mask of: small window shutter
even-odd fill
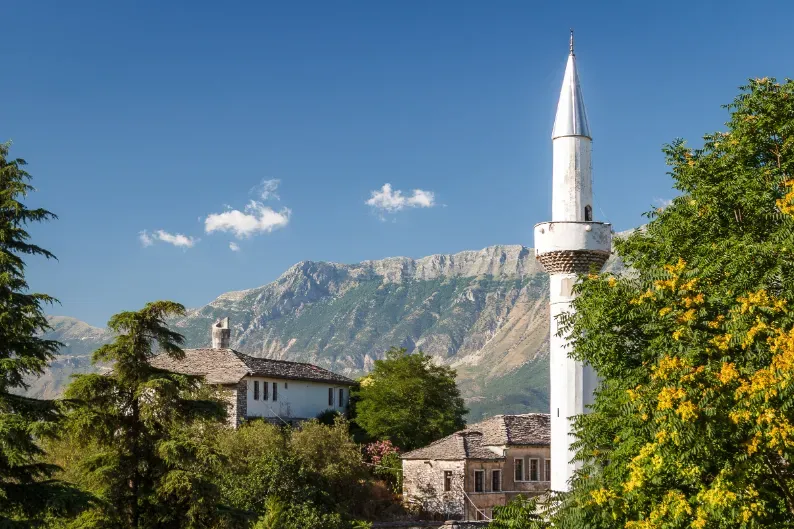
[[[340,388],[338,398],[339,396],[338,403],[338,407],[343,407],[344,403],[344,389],[342,388]]]
[[[268,384],[267,382],[263,382],[263,400],[267,401],[269,397],[268,396],[269,393]]]
[[[333,407],[334,399],[334,395],[333,388],[329,388],[328,393],[328,405],[329,407]]]
[[[272,395],[272,399],[274,402],[277,401],[277,383],[275,382],[273,382]]]
[[[259,400],[259,381],[254,381],[253,392],[253,399],[255,400]]]

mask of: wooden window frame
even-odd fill
[[[259,400],[260,394],[259,381],[254,379],[253,384],[253,400]]]
[[[269,398],[268,382],[267,381],[263,381],[263,385],[262,400],[266,402]]]
[[[529,472],[528,481],[533,482],[537,482],[541,481],[540,476],[541,478],[540,471],[540,458],[529,458],[529,463],[528,468]],[[533,480],[533,471],[532,467],[534,461],[535,467],[535,475]]]
[[[450,470],[443,470],[443,492],[450,492],[452,488],[453,472]]]
[[[333,408],[334,404],[334,388],[328,388],[328,406]]]
[[[502,469],[493,469],[491,472],[491,492],[502,492]],[[496,474],[498,474],[498,480],[494,478],[496,478]],[[496,483],[497,487],[495,489],[494,486]]]
[[[525,481],[524,478],[524,458],[514,458],[514,481],[521,482]],[[520,478],[518,471],[520,467]],[[520,461],[520,465],[515,464]]]
[[[544,460],[544,475],[545,481],[550,481],[551,479],[551,460],[552,459],[548,458]]]
[[[278,392],[277,387],[277,382],[273,382],[272,385],[272,401],[275,402],[277,401]]]
[[[485,491],[485,474],[486,474],[484,469],[476,469],[472,472],[474,472],[473,488],[473,492],[481,493]],[[477,490],[477,479],[478,473],[481,477],[480,482],[480,490]]]
[[[344,399],[344,388],[339,388],[338,391],[338,407],[343,407]]]

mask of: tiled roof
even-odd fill
[[[493,447],[523,445],[546,446],[550,445],[550,418],[548,414],[533,413],[516,415],[499,415],[469,426],[463,430],[441,439],[425,447],[404,454],[402,459],[435,459],[450,460],[473,459],[501,459],[502,457],[487,447]]]
[[[164,354],[159,354],[150,361],[151,365],[158,368],[181,373],[196,375],[203,375],[208,383],[215,384],[235,384],[247,374],[249,370],[245,363],[236,356],[234,351],[230,349],[219,349],[204,348],[200,349],[184,349],[185,357],[181,360],[176,360]]]
[[[484,437],[483,444],[488,445],[537,445],[541,446],[550,444],[550,414],[532,413],[530,414],[504,415],[498,415],[467,427],[467,430],[481,431]]]
[[[205,376],[207,382],[214,384],[235,384],[246,375],[299,380],[305,380],[346,385],[354,385],[353,380],[311,364],[253,357],[230,349],[200,348],[202,349],[186,349],[184,359],[176,360],[162,354],[155,357],[150,361],[153,366],[171,371]]]
[[[427,446],[407,453],[402,456],[403,459],[431,459],[452,460],[473,459],[500,460],[503,456],[486,448],[482,444],[483,435],[479,432],[463,430],[434,442]]]
[[[332,382],[337,384],[350,385],[356,384],[353,380],[319,367],[313,364],[254,357],[233,351],[236,356],[247,366],[251,375],[268,377],[325,382]]]

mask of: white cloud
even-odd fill
[[[150,235],[145,229],[139,233],[139,239],[144,247],[151,246],[154,242],[159,241],[174,245],[175,246],[185,248],[192,248],[199,240],[199,239],[181,234],[172,234],[162,230],[157,230]]]
[[[142,230],[144,231],[139,232],[139,239],[143,247],[146,247],[151,246],[154,242],[151,236],[148,234],[146,230]]]
[[[665,209],[671,205],[672,205],[673,201],[672,199],[655,198],[654,201],[655,204],[662,209]]]
[[[411,195],[403,195],[403,192],[399,190],[393,190],[391,184],[385,183],[380,190],[371,191],[371,197],[365,203],[380,212],[393,213],[409,208],[420,207],[427,208],[435,206],[435,195],[432,191],[428,191],[419,189],[414,189]]]
[[[264,201],[272,199],[275,200],[281,200],[277,193],[277,189],[280,183],[280,179],[270,179],[268,180],[264,180],[252,188],[250,192],[256,194],[260,199]]]
[[[269,233],[276,229],[282,228],[288,224],[291,214],[291,210],[285,207],[278,212],[260,202],[252,200],[242,211],[233,209],[220,213],[208,215],[205,220],[205,230],[207,234],[218,231],[225,232],[232,232],[239,239],[246,238],[258,233]]]
[[[229,245],[230,250],[234,252],[239,252],[240,250],[240,248],[238,244],[234,242],[230,242]]]

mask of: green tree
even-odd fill
[[[55,257],[50,252],[29,242],[30,236],[26,229],[28,224],[56,218],[54,214],[44,209],[28,209],[20,200],[33,190],[29,182],[30,176],[23,168],[26,163],[23,159],[9,159],[9,143],[0,144],[0,524],[4,527],[27,527],[40,523],[44,514],[80,504],[70,488],[50,478],[58,468],[41,461],[42,452],[36,441],[52,433],[59,416],[53,402],[24,397],[19,394],[28,387],[25,378],[41,374],[60,344],[40,337],[49,327],[42,307],[56,301],[46,294],[30,293],[26,280],[24,256]]]
[[[361,453],[352,454],[346,423],[331,428],[312,421],[299,431],[279,427],[264,421],[250,421],[235,430],[229,429],[218,431],[214,442],[228,463],[219,467],[214,480],[220,487],[224,501],[230,505],[248,513],[250,519],[257,519],[254,528],[315,529],[331,529],[345,527],[343,519],[348,519],[352,513],[347,509],[352,501],[363,501],[362,495],[344,494],[359,489]]]
[[[391,348],[384,359],[375,361],[373,371],[362,380],[357,395],[356,422],[375,438],[388,439],[403,450],[409,450],[420,447],[465,427],[466,408],[455,381],[456,373],[451,367],[435,365],[431,357],[419,351],[409,355],[405,349]]]
[[[111,318],[107,326],[118,335],[115,341],[98,349],[93,356],[94,362],[112,362],[111,373],[77,375],[64,394],[71,405],[66,426],[87,457],[77,462],[82,479],[104,502],[103,507],[85,514],[79,522],[78,527],[131,527],[136,528],[175,527],[194,528],[211,527],[225,511],[219,507],[220,494],[217,486],[206,478],[220,462],[218,454],[203,439],[203,431],[225,417],[224,405],[202,386],[200,377],[188,376],[157,369],[148,362],[154,355],[152,347],[155,343],[161,352],[175,358],[183,358],[182,336],[166,327],[165,318],[184,314],[184,308],[176,302],[160,301],[147,304],[141,311],[119,313]]]
[[[603,379],[592,413],[577,418],[578,458],[585,465],[551,519],[558,528],[676,529],[794,527],[794,284],[794,82],[764,78],[751,80],[731,105],[727,131],[707,135],[702,149],[692,149],[679,139],[664,149],[676,188],[682,193],[669,207],[652,211],[648,228],[616,242],[616,250],[634,274],[590,276],[579,284],[580,297],[575,301],[576,314],[565,318],[565,329],[574,339],[574,356],[592,363]]]

